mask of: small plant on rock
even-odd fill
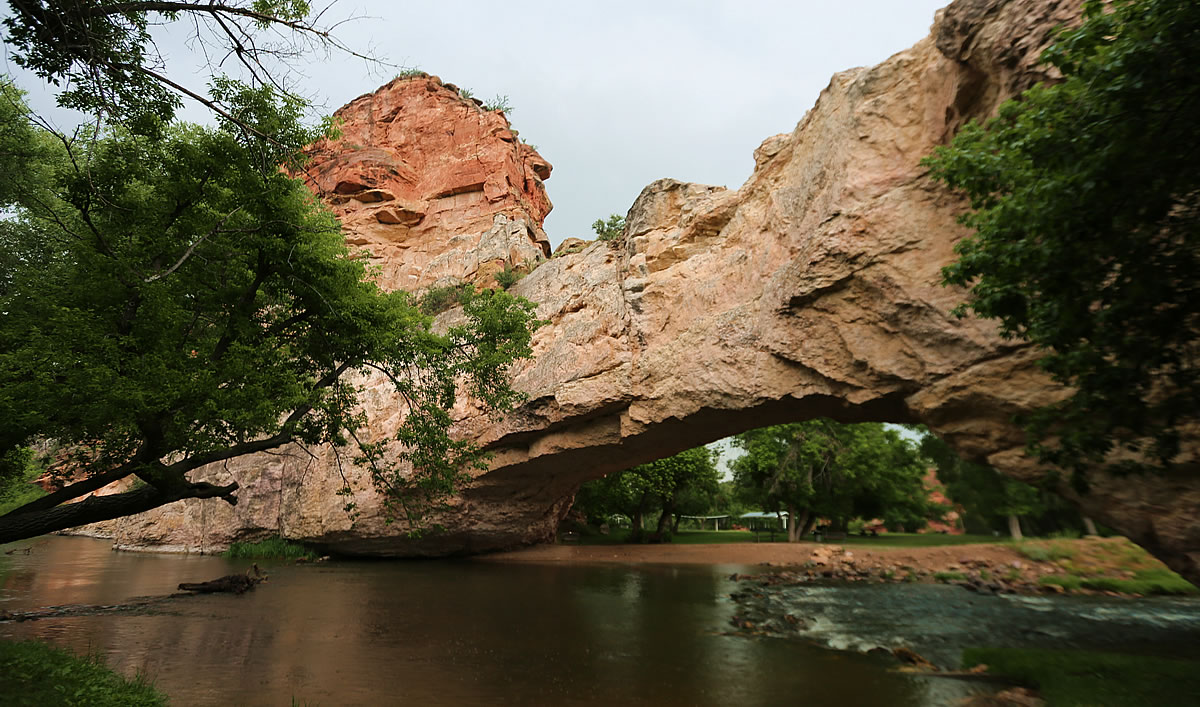
[[[598,239],[602,241],[614,241],[623,237],[625,229],[625,217],[617,214],[611,214],[607,220],[603,219],[599,219],[592,224],[592,228],[597,235]]]
[[[514,110],[509,102],[509,96],[497,94],[491,99],[485,102],[482,107],[487,111],[500,111],[506,113],[510,113]]]

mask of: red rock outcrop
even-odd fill
[[[464,97],[457,88],[433,76],[418,75],[393,80],[374,93],[358,98],[335,113],[342,133],[338,140],[323,140],[308,150],[312,160],[304,174],[309,185],[330,205],[343,224],[349,244],[370,250],[373,265],[380,267],[379,281],[384,288],[416,291],[432,285],[481,280],[505,266],[531,265],[550,254],[549,242],[541,226],[552,207],[543,184],[553,167],[519,137],[500,110],[485,110],[477,99]]]
[[[1012,417],[1065,395],[1036,367],[1033,349],[998,337],[993,323],[950,315],[965,293],[939,286],[940,272],[965,232],[954,220],[965,204],[929,179],[919,161],[969,118],[989,115],[1007,96],[1047,76],[1035,61],[1058,25],[1074,21],[1080,8],[1074,0],[959,0],[939,13],[931,36],[877,66],[838,73],[793,132],[769,138],[755,151],[756,171],[738,191],[662,179],[646,187],[630,209],[623,241],[593,244],[545,262],[515,286],[549,323],[535,337],[536,358],[516,369],[516,382],[530,401],[500,424],[466,407],[456,410],[458,433],[486,445],[495,454],[491,465],[438,520],[447,531],[412,540],[380,518],[378,501],[361,476],[349,471],[362,517],[353,522],[341,509],[341,478],[327,451],[239,460],[239,506],[190,501],[116,524],[118,544],[217,547],[239,536],[272,532],[346,552],[393,556],[479,552],[550,539],[580,482],[757,426],[816,417],[925,423],[963,453],[1017,477],[1036,478],[1043,472],[1023,454],[1024,440]],[[540,182],[513,182],[535,168],[521,161],[500,164],[503,179],[439,177],[438,184],[485,185],[464,203],[468,216],[450,216],[427,205],[453,197],[407,187],[426,178],[389,167],[379,134],[417,149],[402,117],[378,106],[457,100],[436,83],[414,81],[385,86],[386,97],[361,99],[346,110],[346,142],[377,146],[338,154],[316,178],[316,186],[335,193],[385,191],[395,199],[338,203],[353,235],[380,256],[394,283],[436,281],[450,253],[473,264],[459,230],[435,230],[431,223],[472,223],[468,241],[490,222],[473,210],[501,192],[538,214]],[[1096,475],[1090,493],[1074,499],[1087,514],[1129,536],[1193,579],[1200,579],[1200,482],[1194,477],[1113,478]],[[381,384],[369,393],[379,435],[401,411]],[[392,244],[389,228],[421,234],[421,253]],[[463,105],[462,114],[480,122],[479,136],[502,125]],[[453,140],[437,148],[470,152]]]

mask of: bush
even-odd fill
[[[430,288],[419,300],[418,307],[425,315],[434,316],[461,304],[469,293],[469,284],[461,283],[456,285]]]
[[[597,235],[598,239],[602,241],[615,241],[623,237],[625,229],[625,217],[615,214],[611,214],[607,220],[603,219],[599,219],[592,224],[592,228]]]
[[[299,559],[314,560],[318,558],[318,554],[302,545],[287,541],[277,536],[273,536],[257,542],[235,542],[222,555],[232,559],[283,559],[292,560]]]
[[[526,274],[515,269],[510,265],[506,264],[504,270],[496,273],[495,277],[497,282],[503,289],[507,290],[519,281]]]

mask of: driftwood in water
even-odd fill
[[[182,583],[178,585],[178,589],[185,591],[204,593],[229,592],[239,594],[246,592],[267,579],[266,575],[262,573],[256,563],[244,574],[229,575],[206,582],[198,583]]]

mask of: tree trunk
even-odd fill
[[[808,510],[799,512],[793,507],[788,507],[789,516],[788,529],[788,541],[793,543],[802,541],[804,537],[811,528],[810,526],[813,521]]]
[[[667,533],[673,516],[674,502],[673,498],[665,502],[661,512],[653,539],[654,542],[662,542]]]
[[[1010,535],[1013,540],[1019,541],[1023,539],[1018,516],[1009,514],[1007,518]]]
[[[674,518],[671,531],[673,535],[678,533],[678,529],[682,518],[682,515],[676,514]]]
[[[1099,534],[1094,522],[1089,516],[1082,516],[1086,536],[1098,536]]]
[[[643,493],[635,510],[631,517],[631,530],[630,541],[641,542],[643,534],[643,516],[645,512],[645,507],[648,497],[648,493]]]
[[[21,512],[0,517],[0,544],[30,538],[65,529],[139,513],[185,498],[206,498],[219,497],[236,504],[236,497],[232,495],[239,485],[235,482],[222,488],[206,483],[188,484],[181,494],[166,494],[154,487],[148,485],[124,493],[101,496],[91,496],[75,503],[69,503],[45,510]]]

